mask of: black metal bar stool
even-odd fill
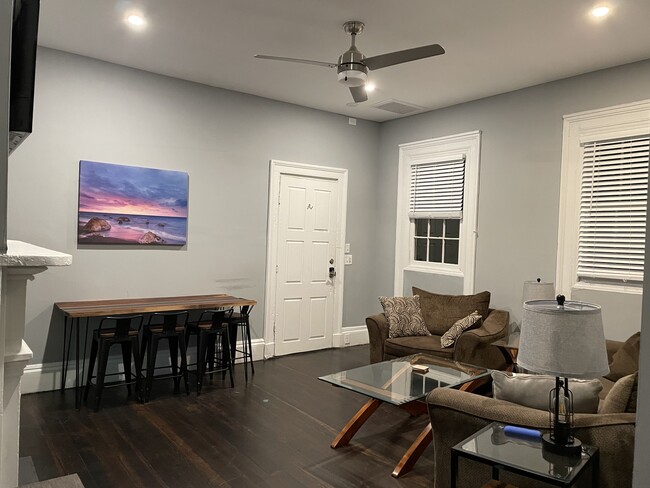
[[[145,353],[147,357],[146,370],[146,379],[143,398],[146,403],[149,399],[156,369],[162,369],[171,368],[171,374],[158,375],[154,379],[161,379],[174,378],[174,393],[179,393],[181,377],[184,381],[186,393],[189,395],[185,333],[186,325],[189,314],[186,310],[179,312],[160,312],[151,314],[148,321],[143,330],[141,353],[143,364]],[[159,342],[162,338],[168,340],[169,344],[170,365],[156,367],[156,362]],[[180,370],[178,363],[179,348],[180,350]]]
[[[98,329],[93,332],[90,361],[84,397],[86,403],[93,378],[96,378],[95,387],[95,411],[99,410],[103,390],[105,386],[118,386],[122,384],[126,384],[129,396],[131,392],[131,385],[135,383],[137,395],[141,398],[140,380],[141,376],[141,361],[139,351],[138,336],[143,320],[143,315],[134,315],[130,316],[116,316],[106,317],[101,320]],[[125,379],[123,383],[105,385],[105,377],[119,375],[123,373],[106,373],[110,347],[116,344],[121,344]],[[131,365],[131,357],[133,357],[136,371],[135,375],[132,374]],[[93,371],[98,358],[97,374],[93,376]]]
[[[228,321],[229,323],[231,347],[231,356],[234,363],[238,359],[243,359],[245,376],[246,382],[248,378],[248,365],[250,362],[251,374],[255,373],[254,368],[252,352],[250,328],[250,323],[249,319],[253,306],[247,305],[240,307],[240,313],[233,313]],[[241,349],[237,349],[237,342],[238,328],[242,333]],[[239,357],[236,356],[239,352]]]
[[[214,372],[221,372],[224,380],[227,371],[230,377],[231,387],[234,387],[232,364],[230,350],[229,325],[228,321],[232,313],[232,309],[227,310],[206,310],[202,312],[197,322],[188,325],[186,329],[186,343],[189,343],[190,335],[195,334],[197,338],[197,361],[196,365],[197,385],[197,394],[201,393],[203,378],[207,371],[212,379]]]

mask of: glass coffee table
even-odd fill
[[[424,398],[433,389],[441,387],[452,387],[468,391],[472,391],[489,381],[489,371],[480,367],[419,354],[373,364],[320,377],[322,381],[362,394],[370,398],[352,418],[331,443],[331,447],[335,449],[347,445],[355,434],[383,402],[402,407],[414,416],[428,413]],[[424,450],[432,440],[432,430],[429,422],[404,455],[391,474],[396,478],[410,471]]]

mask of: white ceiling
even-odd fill
[[[614,12],[599,23],[588,14],[593,6],[604,2],[596,0],[42,0],[39,41],[41,45],[174,77],[369,120],[384,121],[398,116],[371,106],[389,98],[434,109],[629,62],[650,58],[650,0],[608,0]],[[367,25],[356,44],[366,57],[438,42],[447,50],[444,55],[375,71],[369,75],[378,88],[366,102],[351,107],[349,90],[336,81],[336,70],[315,66],[254,59],[257,53],[335,62],[340,54],[348,48],[350,40],[341,27],[346,20],[361,20]],[[135,32],[122,21],[128,10],[141,10],[147,21],[146,28]]]

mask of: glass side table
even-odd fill
[[[459,456],[492,466],[492,479],[499,480],[499,471],[503,470],[560,487],[571,487],[587,473],[591,473],[591,487],[595,488],[599,487],[599,452],[597,447],[584,445],[581,456],[574,458],[543,452],[541,440],[519,436],[512,436],[504,433],[504,424],[494,422],[451,448],[451,488],[456,488]]]

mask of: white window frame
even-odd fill
[[[578,280],[578,253],[580,194],[582,171],[582,143],[589,141],[631,137],[650,133],[650,100],[636,102],[564,116],[558,235],[558,245],[556,281],[558,292],[570,298],[573,290],[587,290],[635,294],[642,295],[642,286],[613,283],[593,283]]]
[[[399,146],[395,265],[394,291],[395,295],[403,295],[403,271],[413,271],[459,277],[463,278],[463,289],[465,294],[473,294],[474,289],[478,205],[480,148],[481,131],[474,131],[465,133],[403,144]],[[459,154],[465,154],[464,204],[460,230],[459,261],[457,265],[451,264],[414,261],[413,241],[415,225],[408,216],[410,191],[411,165],[443,160],[447,157],[454,157]]]

